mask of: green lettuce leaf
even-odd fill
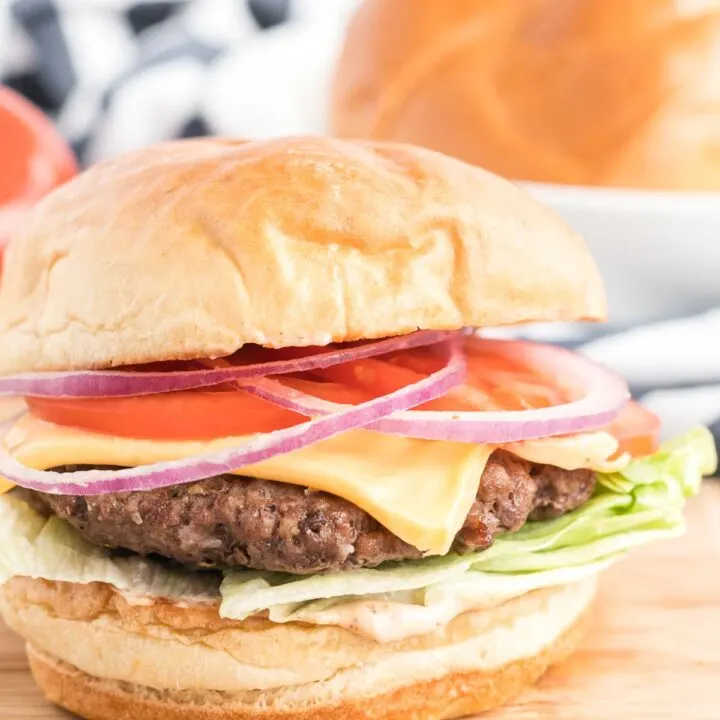
[[[294,604],[320,598],[350,597],[412,590],[437,583],[441,583],[464,574],[472,566],[472,556],[447,555],[430,557],[422,560],[386,563],[376,568],[364,568],[346,572],[338,572],[301,577],[292,574],[251,571],[235,571],[227,573],[221,587],[222,597],[221,616],[239,619],[276,605]]]
[[[269,607],[269,619],[274,622],[297,621],[318,624],[342,624],[344,609],[351,609],[348,620],[357,624],[357,614],[354,607],[359,603],[371,612],[362,614],[364,631],[372,634],[380,640],[405,637],[401,627],[394,628],[394,623],[401,623],[406,617],[413,625],[413,630],[424,627],[428,631],[449,621],[464,610],[491,607],[534,590],[578,581],[597,574],[609,566],[616,558],[610,557],[594,563],[529,573],[515,574],[486,573],[472,569],[434,584],[412,590],[366,595],[337,597],[276,605]],[[410,614],[398,613],[396,609],[411,610]]]

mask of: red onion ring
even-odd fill
[[[139,396],[213,386],[237,379],[298,372],[329,367],[342,363],[371,357],[401,350],[435,344],[458,336],[465,331],[418,331],[407,335],[391,337],[351,347],[336,348],[301,358],[235,366],[229,364],[223,367],[195,369],[174,372],[109,370],[91,371],[27,373],[11,376],[0,377],[0,395],[23,395],[39,397],[75,398]]]
[[[53,494],[93,495],[129,491],[146,490],[186,483],[229,472],[315,443],[351,429],[365,426],[399,409],[406,409],[439,397],[455,386],[464,382],[466,371],[464,359],[456,341],[451,341],[437,345],[445,363],[440,370],[414,384],[356,406],[344,406],[341,411],[276,432],[252,437],[244,444],[218,451],[178,460],[113,471],[92,470],[63,473],[27,468],[12,457],[4,447],[0,446],[0,475],[15,484],[25,488]]]
[[[464,340],[466,344],[492,344],[494,352],[516,360],[526,360],[529,365],[580,385],[586,393],[580,400],[552,407],[518,411],[399,411],[372,423],[366,428],[383,433],[423,439],[476,443],[499,444],[580,432],[599,428],[609,423],[619,412],[630,397],[627,386],[624,381],[606,369],[569,350],[548,345],[508,340],[493,340],[471,337]],[[315,417],[343,411],[348,406],[323,400],[286,386],[274,379],[258,379],[237,382],[238,387],[276,405],[306,416]]]

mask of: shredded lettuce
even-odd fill
[[[132,556],[123,558],[85,540],[70,524],[56,518],[45,519],[13,495],[0,496],[0,583],[16,575],[83,583],[96,581],[110,583],[125,593],[183,601],[221,601],[220,612],[223,617],[241,619],[260,611],[268,611],[272,621],[304,620],[322,622],[323,613],[349,602],[376,600],[428,608],[451,600],[461,606],[484,606],[546,586],[577,581],[608,566],[636,545],[681,534],[685,528],[683,509],[686,498],[698,492],[702,477],[715,471],[718,459],[711,434],[704,428],[697,428],[663,445],[653,456],[634,460],[622,471],[599,475],[595,494],[585,505],[557,519],[527,523],[521,530],[498,537],[490,548],[481,552],[385,564],[377,568],[300,577],[288,574],[246,570],[226,573],[220,587],[215,574],[173,570],[153,560]]]

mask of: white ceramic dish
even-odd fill
[[[623,325],[699,311],[714,306],[720,307],[720,193],[688,193],[579,187],[534,183],[522,183],[534,196],[557,212],[586,239],[603,275],[608,293],[611,324]]]

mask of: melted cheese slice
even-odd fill
[[[476,495],[479,481],[493,447],[460,443],[431,441],[388,436],[357,429],[238,470],[237,474],[298,485],[331,493],[349,501],[366,511],[386,528],[406,542],[429,554],[445,554],[463,524]],[[208,441],[164,441],[133,439],[93,433],[47,423],[27,414],[6,435],[3,445],[18,461],[29,467],[43,469],[70,464],[134,466],[178,459],[242,444],[243,438],[231,437]]]
[[[531,462],[559,467],[567,470],[590,469],[605,473],[616,472],[626,468],[632,457],[626,453],[618,454],[619,442],[613,435],[602,431],[597,431],[567,436],[562,436],[522,441],[502,445],[503,449]]]

